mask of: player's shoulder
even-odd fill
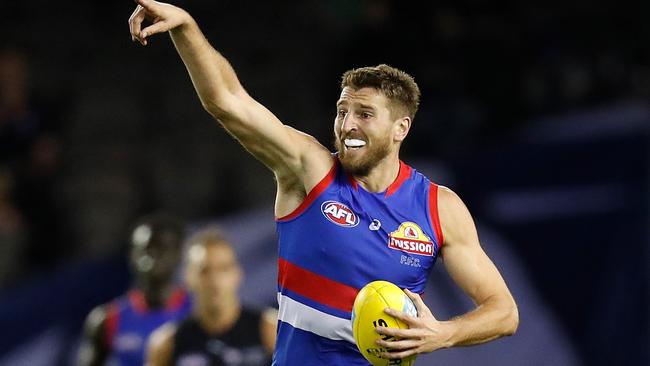
[[[278,315],[278,309],[277,309],[273,307],[266,307],[260,311],[260,314],[263,319],[263,320],[268,321],[275,323],[277,321]]]
[[[448,187],[440,186],[438,190],[438,210],[440,222],[445,239],[446,246],[451,243],[461,242],[467,242],[468,234],[476,232],[473,218],[468,208],[459,195]]]
[[[85,329],[87,330],[99,329],[103,328],[106,324],[108,322],[119,316],[120,312],[122,311],[126,303],[125,298],[125,294],[95,307],[87,314],[85,321]]]
[[[107,330],[110,322],[110,318],[114,316],[113,312],[114,304],[113,302],[96,306],[91,310],[85,318],[84,327],[84,333],[88,338],[98,340],[96,341],[105,340]]]
[[[303,159],[305,156],[308,157],[314,155],[320,156],[321,158],[330,154],[330,151],[323,145],[313,136],[307,133],[288,125],[284,125],[285,132],[289,134],[291,138],[293,143],[301,147]]]
[[[441,185],[437,185],[438,187],[438,200],[441,205],[456,206],[463,203],[459,195],[450,188],[446,186]]]
[[[154,330],[150,337],[150,342],[155,344],[159,344],[167,342],[173,339],[176,334],[178,327],[175,322],[170,321],[165,323]]]
[[[284,127],[291,137],[292,144],[299,148],[300,153],[295,156],[296,160],[281,169],[275,169],[274,171],[279,183],[283,183],[287,187],[294,186],[290,183],[298,183],[300,190],[304,190],[304,188],[316,183],[321,178],[326,175],[332,166],[333,160],[331,152],[314,137],[290,126],[286,125]]]
[[[259,317],[260,326],[264,332],[265,329],[271,329],[276,330],[278,319],[278,309],[271,307],[269,307],[264,309],[260,312]]]
[[[177,325],[173,322],[167,322],[152,332],[148,339],[147,349],[149,354],[150,354],[154,357],[162,355],[168,356],[173,348],[174,341],[177,331]]]
[[[90,328],[98,328],[103,326],[107,319],[109,315],[110,309],[113,303],[108,303],[99,305],[94,308],[90,311],[86,317],[85,325],[87,329]]]
[[[250,327],[258,324],[263,327],[276,324],[278,317],[278,310],[272,307],[258,308],[256,307],[242,306],[241,311],[238,323],[246,327]]]

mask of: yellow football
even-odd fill
[[[373,281],[364,286],[357,295],[354,302],[352,313],[352,324],[353,334],[357,347],[366,359],[374,366],[389,366],[397,365],[410,366],[414,364],[416,355],[399,360],[392,360],[380,357],[380,353],[387,350],[374,342],[381,338],[392,340],[393,337],[378,334],[375,329],[379,326],[406,329],[408,325],[396,318],[385,313],[384,309],[389,307],[413,316],[417,316],[416,308],[410,298],[396,285],[387,281]]]

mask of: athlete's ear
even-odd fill
[[[411,117],[405,116],[395,121],[394,137],[395,141],[402,142],[407,136],[411,126]]]

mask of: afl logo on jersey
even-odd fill
[[[359,218],[350,208],[343,204],[337,201],[325,201],[321,206],[321,210],[324,216],[331,222],[340,226],[345,227],[356,227],[359,223]]]

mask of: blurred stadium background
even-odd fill
[[[520,305],[521,323],[518,335],[482,346],[442,351],[421,357],[419,365],[650,365],[650,308],[649,304],[650,260],[650,3],[638,1],[596,2],[587,0],[506,2],[472,0],[423,2],[322,0],[284,1],[173,1],[193,14],[214,46],[231,61],[248,91],[286,122],[329,144],[340,73],[352,67],[386,63],[405,69],[415,77],[423,92],[421,107],[403,151],[403,159],[461,195],[476,218],[484,247],[501,269]],[[276,252],[272,205],[274,186],[272,175],[240,148],[203,112],[182,64],[166,36],[154,38],[145,49],[131,42],[126,21],[135,6],[130,0],[88,3],[36,1],[0,1],[0,365],[70,365],[87,311],[121,293],[130,284],[125,257],[127,227],[138,215],[163,208],[197,225],[208,222],[222,223],[237,246],[248,275],[243,298],[252,305],[274,305]],[[445,319],[470,307],[439,267],[433,271],[426,299],[435,314]]]

